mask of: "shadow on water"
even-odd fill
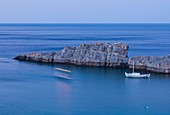
[[[131,69],[119,68],[103,67],[96,67],[84,66],[80,66],[69,64],[55,64],[39,63],[33,63],[20,61],[16,61],[16,63],[26,65],[24,64],[31,66],[26,68],[27,69],[28,69],[32,68],[37,67],[37,68],[41,66],[43,70],[43,68],[48,68],[47,70],[53,71],[53,74],[56,75],[61,75],[75,79],[75,78],[83,76],[89,77],[88,76],[94,77],[97,76],[99,79],[99,77],[115,79],[119,78],[124,79],[125,77],[125,72],[132,72],[132,70]],[[140,72],[142,74],[150,73],[151,74],[151,78],[169,78],[170,76],[169,74],[161,74],[145,71],[139,70],[135,70],[136,72]],[[64,69],[69,70],[72,72],[70,73],[59,71],[54,70],[54,68],[60,68]],[[44,72],[49,72],[47,71],[41,71]]]

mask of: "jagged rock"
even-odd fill
[[[132,68],[133,66],[133,62],[134,60],[134,65],[135,69],[144,70],[150,71],[158,73],[170,73],[170,55],[166,56],[158,57],[154,56],[156,57],[150,56],[139,56],[131,58],[128,62],[129,68]]]
[[[170,55],[162,57],[146,56],[141,56],[133,57],[130,59],[128,59],[128,45],[121,43],[116,43],[110,44],[112,43],[108,43],[98,42],[100,43],[82,44],[77,47],[69,47],[71,46],[66,47],[62,50],[54,52],[40,53],[33,53],[22,55],[20,55],[14,58],[14,59],[18,60],[35,62],[54,63],[63,63],[79,65],[96,66],[115,67],[127,67],[132,68],[133,66],[133,60],[135,64],[135,69],[150,71],[158,73],[170,73]]]
[[[15,59],[25,61],[39,62],[52,63],[65,63],[79,65],[98,66],[117,67],[126,67],[128,63],[128,45],[121,43],[116,43],[110,44],[112,43],[108,43],[98,42],[100,43],[82,44],[77,47],[66,47],[62,50],[54,52],[42,53],[32,53],[18,56],[13,59]]]

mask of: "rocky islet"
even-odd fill
[[[77,65],[94,66],[114,67],[129,68],[127,67],[132,68],[134,61],[135,69],[136,69],[149,71],[159,73],[165,73],[169,74],[170,72],[170,55],[166,56],[141,56],[133,57],[129,59],[128,54],[129,45],[122,43],[114,43],[96,42],[98,43],[82,44],[81,45],[76,47],[72,46],[68,46],[61,50],[53,52],[31,53],[17,56],[13,59],[24,61],[36,62],[51,63],[58,63],[73,64]]]

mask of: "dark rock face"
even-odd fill
[[[81,44],[80,46],[76,47],[66,47],[62,50],[54,52],[42,53],[32,53],[18,56],[13,59],[15,59],[25,61],[39,62],[52,63],[65,63],[79,65],[98,66],[117,67],[126,67],[128,63],[128,45],[120,43],[116,43],[112,44],[108,43],[93,43],[89,44]]]
[[[134,62],[135,69],[145,70],[154,72],[159,73],[170,73],[170,55],[167,56],[161,57],[145,56],[140,56],[131,58],[128,62],[129,66],[129,68],[132,68],[133,66],[133,60]]]

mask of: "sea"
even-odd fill
[[[129,45],[129,57],[138,56],[164,56],[170,54],[170,24],[151,24],[0,24],[0,115],[170,115],[170,75],[166,74],[162,74],[150,73],[151,77],[148,79],[129,79],[125,77],[124,72],[131,72],[131,70],[114,68],[96,67],[78,66],[65,64],[51,64],[35,63],[13,60],[15,56],[32,52],[45,52],[61,50],[66,46],[79,46],[80,44],[96,42],[107,42],[111,43],[120,42],[125,43]],[[62,68],[72,71],[69,73],[55,70],[54,68]],[[71,80],[58,77],[59,76],[66,76],[72,78]],[[139,71],[142,73],[147,73],[143,71]]]

